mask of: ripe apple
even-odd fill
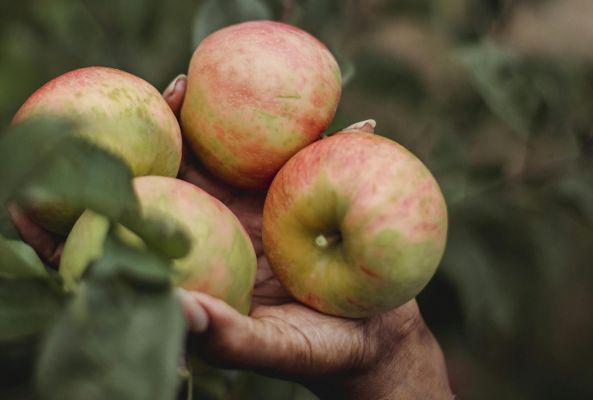
[[[358,130],[350,130],[341,132],[310,145],[291,158],[276,176],[271,185],[265,202],[263,220],[263,241],[265,253],[277,277],[286,289],[298,300],[324,313],[346,317],[367,317],[395,308],[416,296],[432,277],[444,252],[447,230],[447,214],[446,205],[438,184],[423,163],[403,147],[391,140]]]
[[[256,256],[249,237],[235,215],[221,202],[196,186],[181,180],[165,177],[147,176],[134,179],[134,188],[139,199],[142,212],[145,216],[159,215],[171,218],[186,230],[193,247],[187,256],[174,261],[175,276],[173,284],[187,289],[201,291],[222,299],[245,314],[249,309],[256,268]],[[66,241],[60,263],[60,273],[68,290],[76,287],[84,270],[91,261],[100,257],[109,225],[107,219],[87,209],[75,224]],[[139,238],[124,227],[119,226],[124,235],[125,240],[134,245],[139,242]]]
[[[129,166],[134,176],[153,175],[176,176],[181,158],[181,137],[180,128],[175,116],[158,91],[147,82],[127,72],[105,67],[88,67],[66,73],[48,82],[34,93],[19,110],[13,120],[13,124],[17,124],[25,120],[41,116],[56,116],[69,118],[79,122],[81,126],[79,134],[93,143],[121,157]],[[26,205],[35,221],[46,228],[57,233],[66,233],[82,211],[72,209],[60,203],[42,204],[36,203]]]
[[[194,53],[189,66],[187,90],[181,113],[183,133],[196,155],[213,174],[233,185],[246,188],[266,188],[282,165],[299,150],[319,138],[333,118],[341,95],[341,76],[338,64],[327,48],[313,36],[293,26],[271,21],[256,21],[234,25],[215,32],[204,39]]]

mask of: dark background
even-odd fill
[[[444,347],[453,388],[463,399],[593,399],[593,74],[593,2],[589,0],[375,0],[355,1],[323,0],[230,0],[226,1],[160,0],[93,1],[89,0],[2,0],[0,7],[0,121],[5,127],[24,100],[44,82],[69,70],[90,65],[109,65],[140,75],[161,90],[179,73],[185,72],[194,47],[208,33],[227,24],[250,19],[271,18],[296,24],[321,38],[340,60],[347,83],[333,129],[369,118],[377,119],[377,132],[394,139],[416,153],[435,174],[447,198],[450,215],[450,233],[447,251],[439,272],[419,298],[425,318]],[[311,399],[311,395],[299,386],[249,375],[226,374],[204,379],[200,389],[217,399]]]

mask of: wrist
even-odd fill
[[[308,385],[310,389],[323,399],[337,398],[350,399],[381,400],[429,399],[440,400],[450,400],[454,398],[449,385],[444,356],[438,343],[420,316],[417,319],[404,336],[394,341],[389,337],[382,338],[385,344],[378,347],[378,355],[369,365],[325,382]]]

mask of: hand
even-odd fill
[[[56,269],[58,268],[59,263],[64,244],[65,238],[59,235],[47,231],[34,222],[21,208],[14,204],[8,207],[9,214],[14,225],[24,242],[30,245],[37,253],[44,263]]]
[[[299,381],[321,396],[330,398],[397,399],[417,398],[446,399],[451,398],[443,355],[438,344],[422,320],[415,301],[380,316],[363,320],[342,319],[321,314],[293,301],[275,278],[263,253],[261,238],[261,215],[265,193],[249,192],[234,189],[216,180],[203,169],[185,146],[179,177],[199,186],[224,202],[235,213],[250,235],[258,257],[258,267],[250,317],[243,316],[223,302],[201,293],[182,291],[182,301],[198,350],[213,363],[224,366],[255,369],[265,373]],[[64,238],[50,233],[37,225],[19,207],[13,206],[9,210],[13,221],[24,241],[31,245],[45,262],[55,267],[59,264]],[[178,114],[185,94],[186,78],[180,75],[163,94],[173,111]]]
[[[452,397],[448,382],[444,358],[438,344],[424,323],[414,300],[397,309],[376,317],[362,320],[345,319],[324,315],[294,301],[275,278],[264,255],[261,237],[262,212],[265,193],[237,190],[217,180],[205,170],[191,153],[185,149],[179,177],[199,186],[226,204],[237,216],[251,237],[258,259],[258,266],[250,316],[243,316],[222,301],[202,293],[180,290],[182,302],[192,332],[190,340],[202,356],[216,365],[237,368],[247,368],[301,382],[322,397],[348,399],[448,399]],[[163,94],[175,113],[179,113],[186,87],[186,78],[180,75]]]

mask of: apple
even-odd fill
[[[188,234],[192,247],[188,255],[174,261],[175,276],[173,283],[188,290],[200,291],[222,299],[240,311],[246,313],[249,309],[256,268],[256,256],[249,237],[236,216],[221,202],[196,186],[174,178],[153,176],[134,178],[134,188],[139,199],[143,215],[150,216],[158,215],[170,218],[178,223]],[[103,245],[110,222],[104,217],[87,209],[75,224],[66,241],[61,259],[59,272],[63,278],[65,289],[72,290],[78,286],[82,274],[89,263],[101,256]],[[122,226],[117,227],[131,245],[141,243],[137,236]]]
[[[269,21],[253,21],[226,27],[206,37],[194,52],[189,66],[187,90],[181,112],[183,133],[194,153],[213,174],[234,186],[253,189],[266,188],[282,165],[300,149],[318,139],[334,117],[341,93],[341,74],[338,64],[330,52],[321,42],[301,29],[286,24]]]
[[[447,232],[447,208],[439,186],[425,165],[404,147],[389,139],[359,130],[347,130],[313,143],[299,152],[287,162],[274,178],[265,201],[263,219],[263,241],[265,253],[276,276],[285,288],[298,300],[324,313],[338,316],[355,318],[372,316],[400,306],[417,295],[433,275],[443,255]]]
[[[13,124],[17,124],[25,120],[42,116],[56,116],[72,119],[80,123],[79,135],[100,147],[120,156],[129,166],[134,176],[152,175],[175,176],[179,168],[181,157],[181,137],[180,128],[175,116],[160,94],[152,85],[140,78],[120,70],[104,67],[88,67],[66,73],[48,82],[29,97],[14,117]],[[57,233],[66,233],[82,211],[74,210],[61,203],[40,203],[25,204],[35,221],[45,228]]]

